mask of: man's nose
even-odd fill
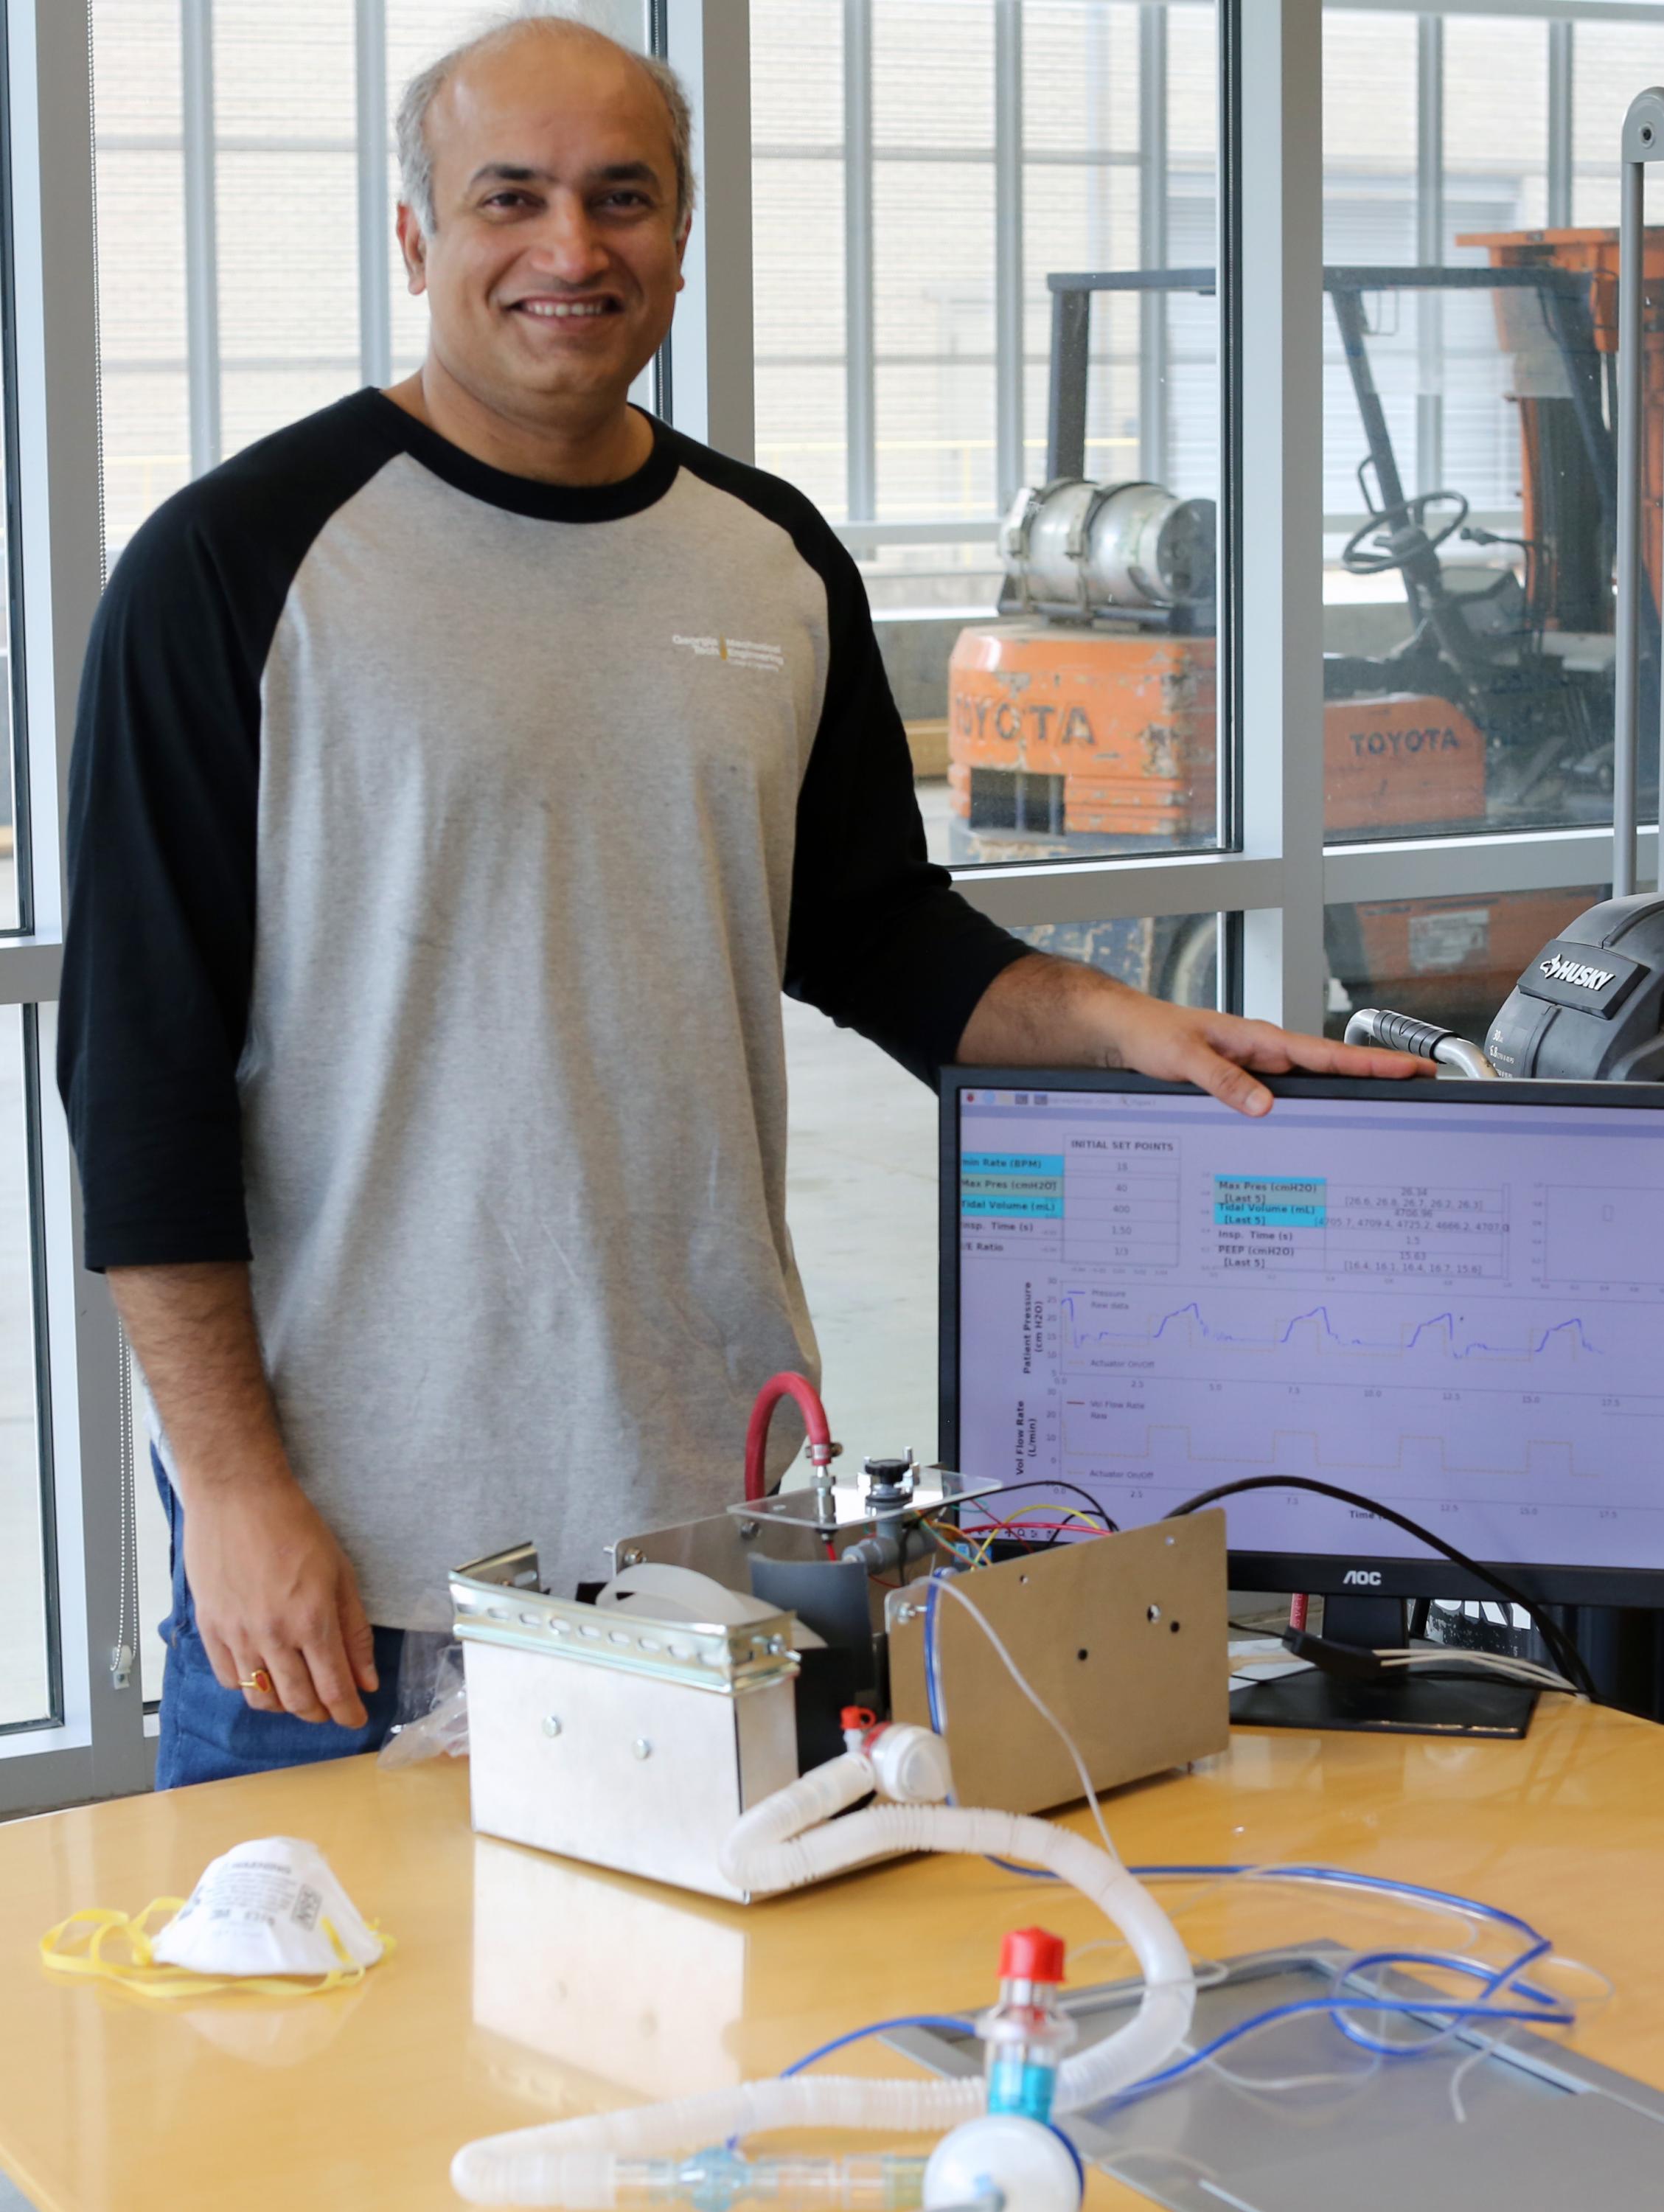
[[[536,237],[530,246],[531,264],[568,284],[580,284],[595,277],[607,264],[607,253],[582,198],[576,193],[559,192],[553,196],[538,225]]]

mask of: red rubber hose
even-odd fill
[[[745,1497],[748,1501],[760,1500],[766,1493],[766,1445],[774,1408],[784,1396],[791,1395],[801,1411],[808,1433],[811,1460],[817,1466],[829,1465],[833,1455],[832,1440],[827,1418],[818,1394],[803,1376],[785,1370],[770,1378],[758,1393],[750,1419],[745,1446]]]

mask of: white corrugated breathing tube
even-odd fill
[[[938,1740],[920,1729],[894,1728],[780,1790],[738,1820],[721,1854],[724,1875],[754,1895],[790,1891],[898,1853],[935,1852],[1000,1856],[1045,1868],[1091,1900],[1127,1941],[1145,1978],[1140,2008],[1122,2027],[1065,2061],[1059,2077],[1055,2111],[1079,2111],[1158,2070],[1181,2045],[1190,2028],[1195,1988],[1190,1960],[1169,1919],[1146,1890],[1106,1852],[1069,1831],[1035,1817],[919,1802],[885,1802],[833,1820],[878,1788],[896,1796],[946,1796],[946,1772]],[[805,2075],[755,2081],[647,2106],[528,2128],[467,2144],[452,2160],[452,2180],[461,2197],[477,2204],[604,2208],[612,2204],[611,2159],[649,2156],[780,2128],[818,2128],[941,2133],[984,2109],[983,2081],[881,2080]]]

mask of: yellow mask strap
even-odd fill
[[[187,1968],[155,1962],[149,1923],[165,1908],[169,1920],[184,1906],[185,1899],[164,1897],[154,1899],[134,1917],[112,1908],[82,1907],[46,1931],[39,1942],[42,1962],[47,1970],[59,1975],[108,1980],[151,1999],[191,1998],[233,1991],[290,1999],[323,1994],[361,1982],[367,1969],[352,1960],[332,1923],[325,1917],[320,1923],[339,1964],[319,1978],[262,1976],[210,1977]],[[130,1956],[106,1956],[106,1944],[125,1942]],[[385,1954],[395,1948],[392,1937],[381,1935]]]

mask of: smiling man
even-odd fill
[[[737,1490],[748,1405],[767,1375],[815,1358],[786,1223],[782,983],[932,1080],[946,1060],[1118,1062],[1196,1081],[1251,1113],[1270,1103],[1251,1069],[1407,1073],[1418,1064],[1154,1003],[1086,969],[1032,954],[976,915],[926,860],[906,748],[853,564],[802,495],[633,410],[627,391],[669,330],[692,215],[687,108],[670,73],[573,24],[523,20],[446,58],[410,87],[401,112],[399,240],[432,333],[421,372],[387,393],[365,391],[252,447],[172,499],[140,532],[112,576],[89,647],[71,782],[71,898],[59,1067],[82,1173],[87,1264],[106,1270],[153,1398],[155,1466],[176,1553],[158,1771],[164,1784],[339,1754],[379,1742],[390,1722],[403,1631],[444,1624],[447,1569],[529,1534],[561,1587],[602,1571],[604,1543],[624,1529],[719,1509]]]

